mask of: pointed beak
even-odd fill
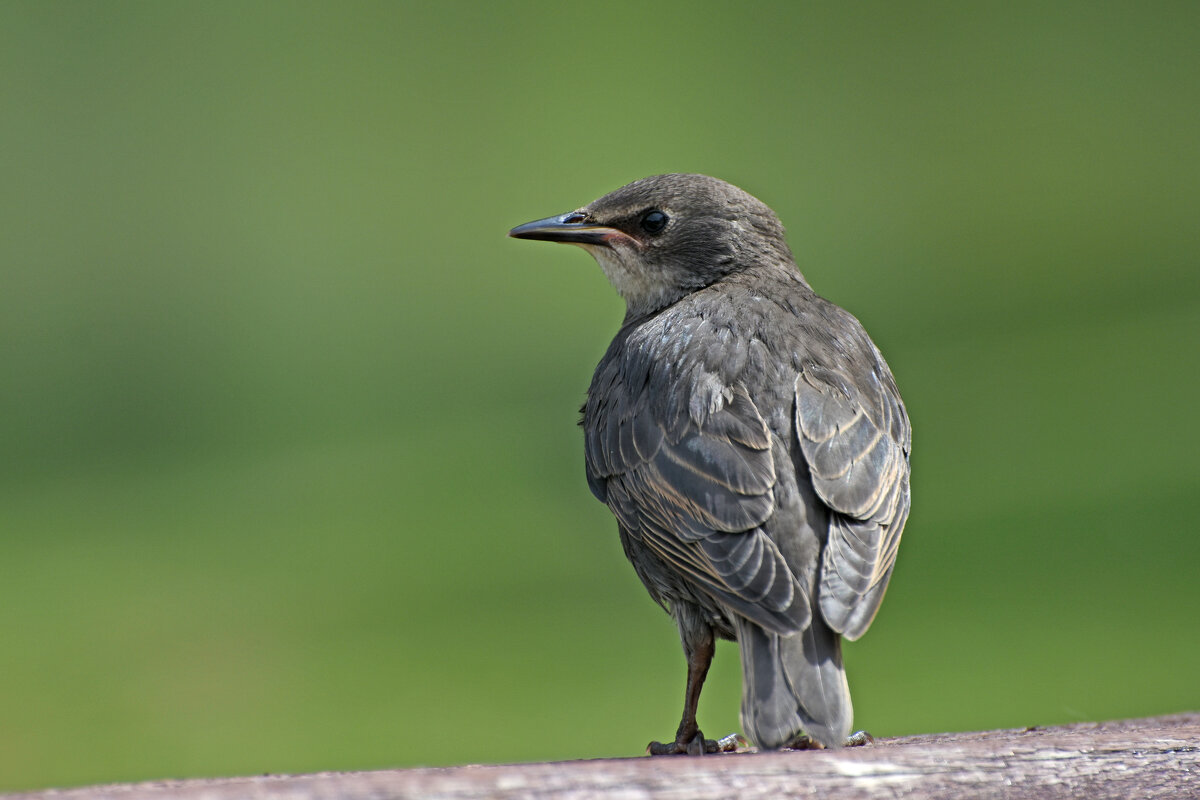
[[[624,235],[621,231],[589,221],[586,214],[576,211],[527,223],[516,227],[509,231],[508,236],[515,238],[579,244],[598,245],[606,244],[612,237]]]

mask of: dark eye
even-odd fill
[[[645,213],[641,218],[640,225],[643,230],[650,234],[658,234],[665,228],[669,220],[668,215],[656,208]]]

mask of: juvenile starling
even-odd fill
[[[871,624],[886,590],[909,509],[910,423],[889,367],[856,318],[814,293],[796,265],[777,217],[764,203],[728,183],[702,175],[669,174],[633,182],[578,210],[515,227],[510,237],[579,244],[593,256],[628,306],[623,324],[594,373],[583,410],[586,474],[591,491],[616,515],[622,547],[653,599],[669,612],[677,625],[688,667],[684,711],[674,742],[650,744],[650,753],[713,753],[718,743],[704,738],[696,722],[698,699],[719,637],[738,641],[743,673],[741,720],[746,733],[761,748],[780,748],[809,737],[825,747],[841,745],[852,728],[852,708],[841,656],[840,637],[857,640]]]

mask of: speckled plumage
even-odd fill
[[[851,728],[852,710],[840,654],[840,636],[856,639],[866,631],[884,595],[909,507],[910,424],[889,368],[855,317],[814,294],[795,265],[774,212],[738,188],[704,175],[664,175],[638,181],[558,219],[559,227],[589,234],[527,236],[580,243],[595,256],[628,305],[625,321],[596,370],[583,411],[587,483],[616,516],[623,548],[649,592],[675,618],[689,663],[688,700],[676,742],[681,753],[697,735],[693,710],[711,656],[713,635],[738,640],[743,669],[742,721],[748,735],[763,748],[781,747],[804,732],[828,747],[842,743]],[[645,215],[655,209],[670,220],[661,232],[645,231]]]

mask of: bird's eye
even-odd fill
[[[654,209],[645,213],[641,218],[640,225],[643,230],[650,234],[657,234],[663,231],[669,221],[669,217],[664,212]]]

